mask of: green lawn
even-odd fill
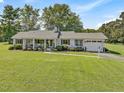
[[[75,56],[54,55],[42,53],[43,52],[19,51],[10,51],[6,49],[10,46],[4,43],[1,43],[0,46],[0,91],[124,91],[124,63],[100,58],[95,58]]]
[[[51,52],[54,53],[58,53],[59,55],[59,53],[63,54],[61,53],[68,54],[81,55],[93,56],[97,56],[97,54],[96,53],[86,52],[78,51],[80,52],[72,51],[74,52],[70,51],[66,51],[62,52]]]
[[[119,54],[124,56],[124,45],[120,44],[106,44],[107,45],[105,45],[107,49],[108,47],[108,49],[113,51],[119,53]]]

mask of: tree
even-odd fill
[[[124,12],[122,12],[120,16],[120,19],[121,17],[123,21],[124,19]]]
[[[2,26],[0,24],[0,30],[1,28],[0,33],[0,43],[2,40],[2,34],[3,36],[2,31]]]
[[[35,29],[34,25],[35,26],[38,20],[39,14],[39,9],[32,9],[34,8],[30,5],[25,4],[27,5],[23,6],[25,7],[21,9],[20,16],[21,24],[23,28],[23,30],[34,30]]]
[[[124,43],[124,12],[122,12],[120,16],[121,19],[117,19],[114,21],[109,22],[109,23],[104,24],[97,30],[104,33],[108,38],[108,42],[115,43]]]
[[[42,17],[42,21],[46,24],[45,25],[44,24],[45,28],[49,30],[49,29],[53,29],[52,30],[56,27],[61,31],[78,31],[83,29],[83,25],[81,21],[80,20],[79,16],[75,13],[71,11],[68,5],[64,4],[56,4],[53,6],[46,7],[43,9],[43,13],[41,19]]]
[[[89,33],[94,33],[98,31],[94,29],[88,29],[90,28],[86,29],[82,29],[84,30],[80,32],[84,32]]]
[[[19,25],[17,21],[17,20],[19,17],[19,8],[15,8],[15,10],[11,5],[7,5],[4,7],[3,14],[2,13],[0,21],[1,23],[1,29],[2,37],[4,41],[10,40],[10,39],[19,29],[19,27],[18,29]]]

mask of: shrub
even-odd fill
[[[17,50],[21,50],[22,48],[22,46],[20,45],[14,45],[16,46],[11,46],[10,45],[9,50],[15,50],[13,49]]]
[[[22,48],[22,46],[20,45],[16,45],[13,47],[17,50],[21,50]]]
[[[63,45],[62,47],[63,49],[61,50],[65,51],[68,50],[68,45]]]
[[[69,51],[75,51],[75,48],[69,48]]]
[[[14,50],[14,46],[10,46],[9,49],[10,50]]]
[[[84,51],[84,48],[80,47],[73,48],[69,48],[68,45],[60,45],[56,47],[57,51],[68,51],[66,50],[73,51]]]
[[[53,48],[52,51],[57,52],[58,50]]]
[[[57,51],[62,51],[63,50],[63,46],[56,46]]]
[[[68,50],[68,45],[58,45],[60,46],[56,46],[56,49],[59,51],[64,51]]]
[[[76,46],[75,51],[83,51],[85,50],[81,47],[77,47]]]

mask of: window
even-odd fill
[[[98,41],[100,43],[103,41]]]
[[[86,40],[88,41],[84,41],[87,42],[93,42],[89,40]]]
[[[25,43],[32,44],[32,39],[29,39],[25,41],[27,42]]]
[[[82,40],[75,40],[75,45],[78,46],[82,46]]]
[[[98,42],[96,41],[91,41],[94,42]]]
[[[49,45],[49,46],[53,46],[53,40],[47,40],[47,41]]]
[[[61,44],[65,44],[70,45],[70,40],[61,40]]]
[[[34,41],[38,44],[43,44],[44,42],[44,40],[35,39],[37,40]]]
[[[18,44],[22,44],[22,39],[17,39],[16,42]]]

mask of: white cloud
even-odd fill
[[[104,20],[106,21],[101,22],[96,25],[95,29],[97,29],[103,25],[101,24],[112,22],[110,21],[114,21],[118,18],[116,17],[114,17],[114,16],[110,18],[108,15],[108,19]]]
[[[40,16],[42,16],[43,12],[43,10],[40,10],[39,13]]]
[[[102,26],[103,23],[101,22],[102,23],[98,23],[95,28],[96,29],[97,29]]]
[[[0,0],[0,3],[3,3],[4,1],[5,0]]]
[[[39,0],[25,0],[26,3],[30,3],[37,2]]]
[[[83,5],[76,5],[75,10],[79,12],[85,12],[93,9],[97,7],[107,3],[111,1],[112,0],[95,0],[95,2],[93,2]]]
[[[116,21],[114,20],[119,19],[119,16],[122,11],[124,11],[124,10],[119,10],[115,12],[114,12],[109,15],[104,15],[103,18],[104,18],[103,22],[98,23],[95,28],[96,29],[98,29],[101,25],[102,27],[102,24],[111,22],[112,21]]]
[[[105,15],[104,18],[108,19],[112,19],[116,17],[113,15]]]
[[[124,9],[120,10],[117,12],[120,13],[124,12]]]

